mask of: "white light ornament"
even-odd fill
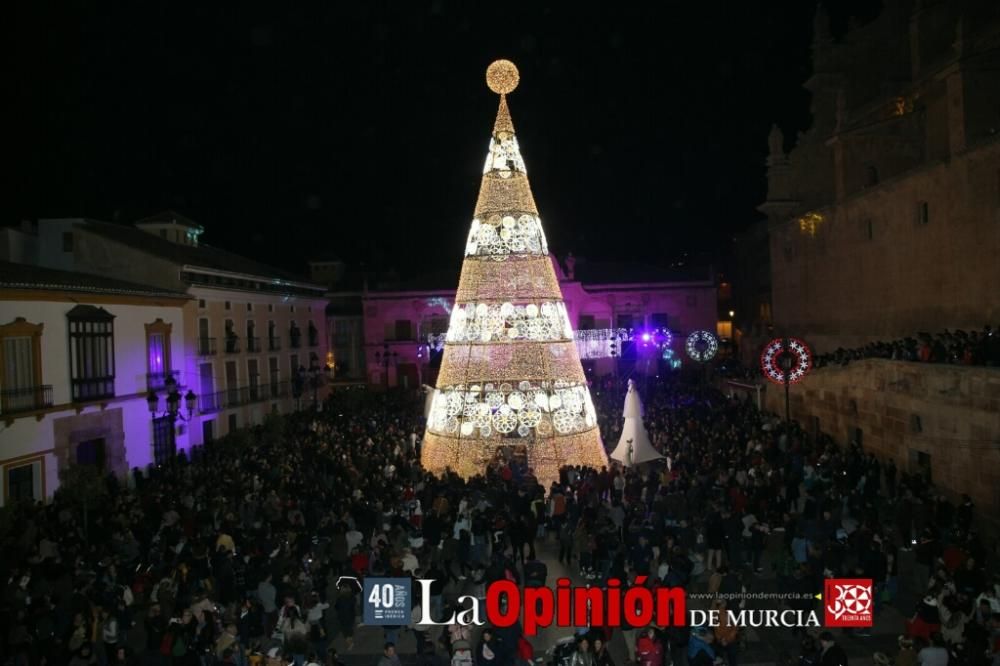
[[[703,330],[693,331],[686,339],[685,344],[685,349],[689,357],[698,362],[704,363],[714,358],[718,350],[718,339],[711,332]]]

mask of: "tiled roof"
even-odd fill
[[[713,276],[707,267],[664,268],[645,264],[629,262],[595,262],[584,260],[578,260],[574,268],[575,279],[585,285],[590,284],[610,285],[615,284],[658,283],[703,281],[711,281]]]
[[[152,286],[137,284],[103,276],[52,269],[25,264],[18,264],[7,262],[0,262],[0,289],[20,289],[69,291],[82,293],[177,298],[188,299],[188,295],[181,292],[172,291]]]
[[[88,219],[83,223],[82,228],[142,252],[171,261],[179,265],[191,265],[211,269],[300,282],[310,282],[307,278],[201,243],[197,246],[175,243],[135,227],[92,220]],[[144,221],[153,221],[151,217]]]

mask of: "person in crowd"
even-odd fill
[[[843,648],[837,644],[832,633],[828,631],[824,631],[819,635],[820,651],[820,666],[848,666],[848,660],[847,655]]]
[[[614,463],[605,470],[566,466],[543,487],[524,461],[500,457],[471,479],[425,473],[409,435],[422,429],[422,399],[405,392],[334,391],[321,410],[278,416],[126,478],[97,478],[100,491],[85,514],[70,483],[47,504],[11,504],[0,537],[0,579],[6,583],[0,608],[0,655],[22,655],[29,664],[111,661],[120,647],[136,648],[143,663],[198,663],[205,656],[238,662],[277,647],[285,662],[305,663],[313,652],[323,659],[330,644],[351,652],[360,617],[360,581],[368,575],[435,575],[431,604],[450,617],[458,593],[483,597],[485,584],[503,578],[536,584],[545,577],[538,561],[556,559],[584,571],[592,584],[647,575],[647,585],[669,584],[727,595],[754,588],[757,568],[781,569],[784,585],[808,598],[830,577],[873,578],[880,603],[895,603],[896,554],[914,539],[929,585],[908,633],[928,638],[940,631],[945,646],[964,645],[968,655],[995,651],[999,601],[988,549],[977,530],[978,509],[968,497],[952,507],[924,476],[908,474],[852,444],[842,445],[706,387],[664,380],[647,388],[644,421],[652,443],[671,461],[624,468]],[[662,637],[637,628],[641,641],[626,640],[631,654],[639,643],[671,661],[737,658],[726,635],[668,627]],[[427,638],[445,641],[449,654],[488,664],[517,654],[517,635],[501,646],[494,631],[478,643],[449,629]],[[594,396],[603,441],[617,442],[621,431],[620,407],[606,378]],[[790,600],[789,608],[815,609],[809,600]],[[784,535],[768,534],[763,526],[785,529]]]

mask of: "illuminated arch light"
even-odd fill
[[[693,331],[686,339],[685,348],[688,356],[695,361],[704,363],[714,358],[718,350],[718,339],[711,332],[703,330]]]
[[[785,381],[785,375],[780,363],[781,353],[785,351],[784,340],[779,337],[770,341],[765,347],[761,355],[761,368],[766,378],[775,384],[784,385]],[[796,338],[787,338],[788,344],[787,350],[793,357],[794,361],[787,378],[790,384],[797,383],[810,371],[812,363],[811,353],[806,343]]]

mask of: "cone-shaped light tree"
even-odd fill
[[[628,467],[663,458],[653,445],[644,426],[641,401],[634,381],[630,379],[628,383],[628,388],[623,411],[624,422],[622,432],[617,446],[610,457]]]
[[[472,224],[422,449],[422,466],[438,474],[449,468],[465,478],[482,473],[499,448],[523,449],[529,465],[544,485],[557,479],[560,466],[580,464],[599,468],[607,463],[594,408],[570,324],[515,134],[505,96],[516,88],[520,76],[513,63],[499,59],[487,69],[487,85],[501,97]]]

